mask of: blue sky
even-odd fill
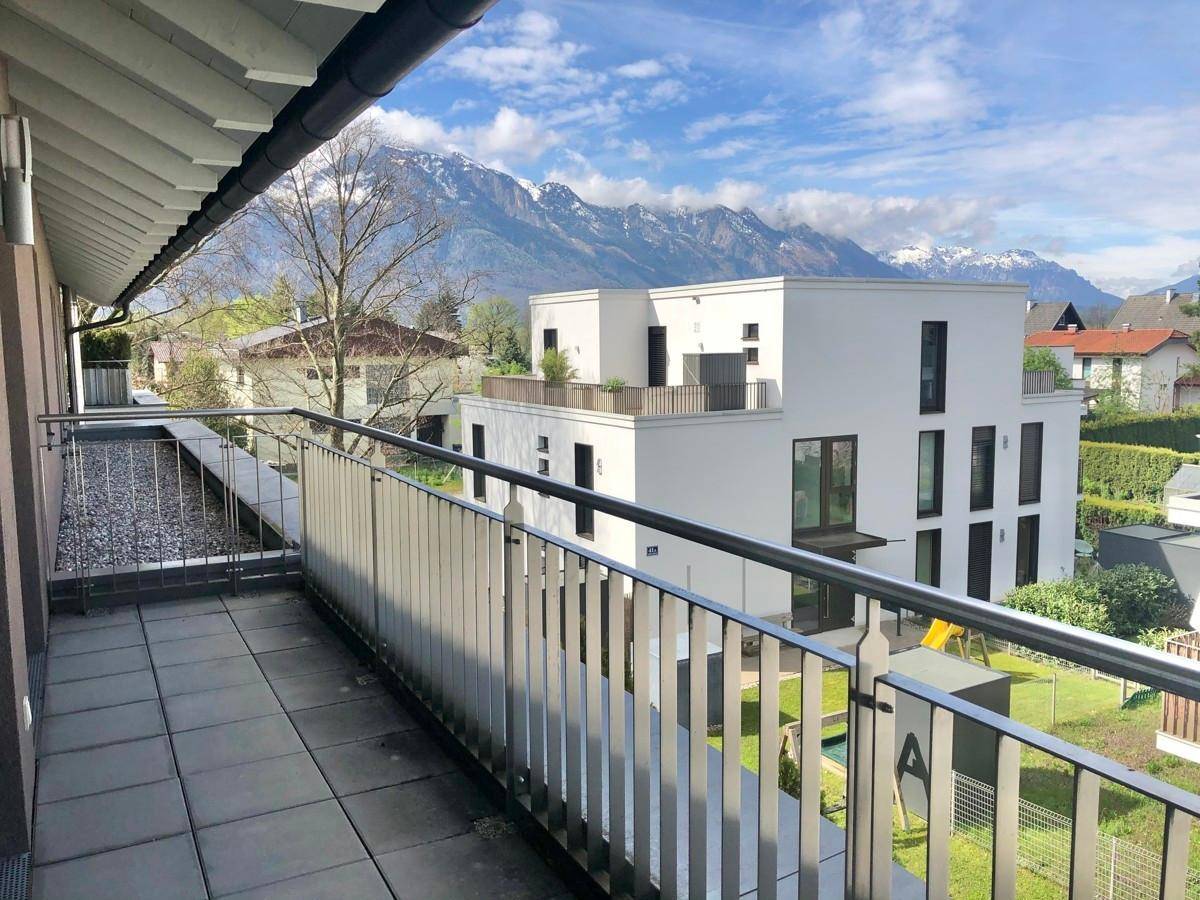
[[[408,143],[439,151],[456,150],[524,178],[566,182],[589,201],[612,204],[751,206],[772,225],[804,222],[820,230],[850,237],[872,250],[918,243],[964,243],[990,250],[1024,247],[1073,267],[1115,293],[1150,288],[1197,270],[1200,243],[1200,2],[958,2],[954,0],[887,0],[864,2],[635,2],[502,0],[475,29],[448,46],[382,102],[388,128]]]

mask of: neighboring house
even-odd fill
[[[152,365],[152,378],[155,383],[161,385],[165,383],[183,362],[188,354],[197,349],[199,345],[192,341],[184,339],[171,340],[165,339],[150,342],[149,348]]]
[[[1071,302],[1050,302],[1028,301],[1024,329],[1026,336],[1043,331],[1063,331],[1073,326],[1078,331],[1086,330],[1086,325]]]
[[[1164,328],[1175,329],[1190,334],[1200,329],[1200,317],[1188,315],[1183,307],[1200,302],[1200,293],[1182,293],[1169,290],[1159,294],[1129,296],[1115,312],[1108,327],[1115,330],[1128,326],[1134,329]]]
[[[1057,391],[1043,380],[1022,392],[1023,285],[779,277],[662,289],[594,290],[535,296],[530,302],[535,371],[545,347],[567,350],[580,382],[556,386],[534,377],[484,377],[482,396],[461,398],[466,452],[743,533],[789,544],[994,601],[1017,583],[1072,574],[1080,391]],[[703,547],[522,490],[525,517],[536,526],[684,586],[699,585],[716,600],[758,615],[781,616],[800,632],[825,631],[861,622],[862,603],[846,591],[731,558]],[[464,493],[500,511],[508,494],[497,481],[467,476]]]
[[[1064,331],[1047,331],[1027,336],[1026,345],[1056,348],[1071,348],[1073,355],[1072,378],[1081,381],[1088,390],[1105,391],[1119,388],[1126,404],[1144,411],[1170,411],[1178,406],[1177,382],[1199,358],[1189,341],[1188,333],[1169,328],[1129,328],[1079,331],[1069,328]]]

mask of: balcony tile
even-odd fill
[[[290,718],[309,748],[313,750],[417,728],[415,721],[390,697],[383,696],[296,711]]]
[[[213,893],[218,896],[342,865],[366,858],[367,854],[337,802],[331,800],[202,829],[197,832],[198,844]]]
[[[199,598],[182,600],[142,604],[141,609],[141,615],[143,622],[163,620],[218,613],[225,611],[224,605],[219,598]]]
[[[146,622],[144,626],[148,643],[174,641],[233,632],[237,630],[228,613],[223,611],[208,614]]]
[[[170,697],[164,701],[169,728],[173,733],[275,714],[283,711],[270,687],[263,682]]]
[[[169,740],[161,736],[85,750],[45,756],[39,763],[37,795],[39,802],[47,803],[173,778],[176,773]]]
[[[356,900],[394,900],[392,895],[374,863],[368,860],[358,862],[306,875],[228,896],[227,900],[342,900],[347,897]]]
[[[322,644],[334,639],[333,634],[326,628],[318,624],[301,623],[258,629],[246,632],[243,636],[247,644],[254,653],[259,653]]]
[[[246,655],[249,651],[241,637],[236,632],[182,640],[162,642],[150,645],[150,653],[156,667],[166,666]]]
[[[53,898],[57,900],[183,900],[206,900],[207,894],[191,835],[180,835],[52,865],[35,867],[32,873],[32,893],[35,898]]]
[[[267,679],[273,681],[283,678],[360,666],[359,662],[350,651],[340,644],[330,643],[269,652],[257,652],[255,658]]]
[[[173,740],[180,773],[187,774],[302,752],[305,746],[285,714],[281,714],[199,729],[174,735]]]
[[[223,595],[222,600],[226,609],[231,612],[288,603],[303,597],[302,592],[288,588],[276,590],[255,592],[238,595]]]
[[[62,633],[51,635],[48,642],[48,654],[51,658],[141,645],[144,641],[141,624],[128,624],[83,631]]]
[[[418,730],[391,734],[314,751],[313,755],[336,793],[339,797],[452,771],[456,767],[431,738]]]
[[[166,728],[158,701],[142,701],[121,706],[46,717],[42,721],[38,744],[38,755],[43,756],[165,734]]]
[[[190,831],[190,826],[178,779],[172,779],[38,806],[35,819],[34,858],[37,864],[49,863],[132,845]]]
[[[242,656],[162,667],[157,670],[158,684],[163,697],[167,697],[265,681],[254,657],[247,655]]]
[[[96,630],[94,629],[123,625],[138,624],[139,620],[137,607],[132,605],[109,609],[102,608],[92,611],[88,614],[56,614],[50,618],[49,633],[55,634]]]
[[[485,839],[473,832],[444,840],[423,844],[377,857],[377,862],[399,900],[419,899],[426,900],[503,897],[507,900],[542,900],[567,893],[565,886],[527,844],[514,834],[505,834],[493,839]]]
[[[386,693],[383,684],[363,666],[358,669],[342,670],[312,674],[274,680],[272,686],[285,709],[292,711],[374,697]],[[364,679],[366,683],[361,683],[359,679]]]
[[[257,761],[185,776],[184,785],[193,819],[198,828],[250,817],[333,798],[329,788],[308,752],[301,752],[293,755]]]
[[[469,832],[475,820],[499,812],[465,776],[456,772],[449,774],[353,795],[343,801],[346,811],[373,855],[377,856],[404,848]]]
[[[312,624],[319,622],[316,615],[305,600],[298,598],[290,602],[249,609],[231,611],[230,614],[240,630],[245,631],[291,624],[304,623]]]
[[[125,704],[145,700],[156,699],[158,695],[153,673],[149,671],[139,671],[78,681],[48,685],[45,690],[45,715],[56,715]]]
[[[57,684],[142,670],[150,668],[150,660],[146,647],[142,645],[54,658],[47,666],[46,678],[47,684]]]

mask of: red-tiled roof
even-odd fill
[[[1045,331],[1032,334],[1026,337],[1026,344],[1030,346],[1055,347],[1073,347],[1075,356],[1114,355],[1146,355],[1153,352],[1169,340],[1186,340],[1189,336],[1184,332],[1168,328],[1150,328],[1146,329],[1118,330],[1101,330],[1093,329],[1075,332],[1063,331]]]

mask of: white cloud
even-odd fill
[[[1054,257],[1057,262],[1076,269],[1105,290],[1121,294],[1151,290],[1179,280],[1187,275],[1197,273],[1197,259],[1200,255],[1200,239],[1168,234],[1146,242],[1118,243],[1083,252],[1068,252]],[[1179,260],[1191,257],[1191,265],[1179,266]]]
[[[732,158],[754,147],[756,142],[745,139],[729,139],[718,144],[700,149],[695,152],[696,157],[707,160],[720,160]]]
[[[536,160],[548,149],[562,142],[561,136],[536,119],[508,107],[501,107],[491,120],[475,126],[457,126],[448,128],[437,119],[412,113],[407,110],[384,110],[376,105],[367,113],[375,116],[387,134],[399,142],[440,153],[459,152],[475,158],[497,161],[507,159],[526,161]]]
[[[445,56],[443,65],[458,76],[485,84],[492,89],[510,92],[527,99],[549,98],[560,99],[592,92],[605,82],[605,75],[580,65],[577,60],[589,49],[578,42],[558,40],[559,23],[555,18],[533,10],[528,10],[481,31],[485,43],[462,46]]]
[[[569,186],[586,201],[602,205],[622,207],[632,204],[639,204],[655,209],[673,209],[683,206],[698,209],[721,205],[736,209],[758,205],[764,198],[764,187],[754,182],[724,179],[708,191],[684,184],[667,187],[658,186],[641,177],[625,178],[612,178],[598,171],[579,153],[568,153],[572,165],[568,168],[558,168],[547,173],[547,180],[560,182]]]
[[[738,114],[720,113],[691,123],[684,129],[685,137],[690,141],[697,141],[717,132],[766,125],[778,121],[781,117],[781,112],[774,110],[758,109]]]
[[[646,162],[655,160],[655,153],[646,141],[639,139],[635,139],[629,142],[627,154],[631,160]]]
[[[627,78],[638,79],[657,77],[665,74],[666,68],[661,61],[654,59],[643,59],[638,61],[619,66],[614,70],[617,75]]]

